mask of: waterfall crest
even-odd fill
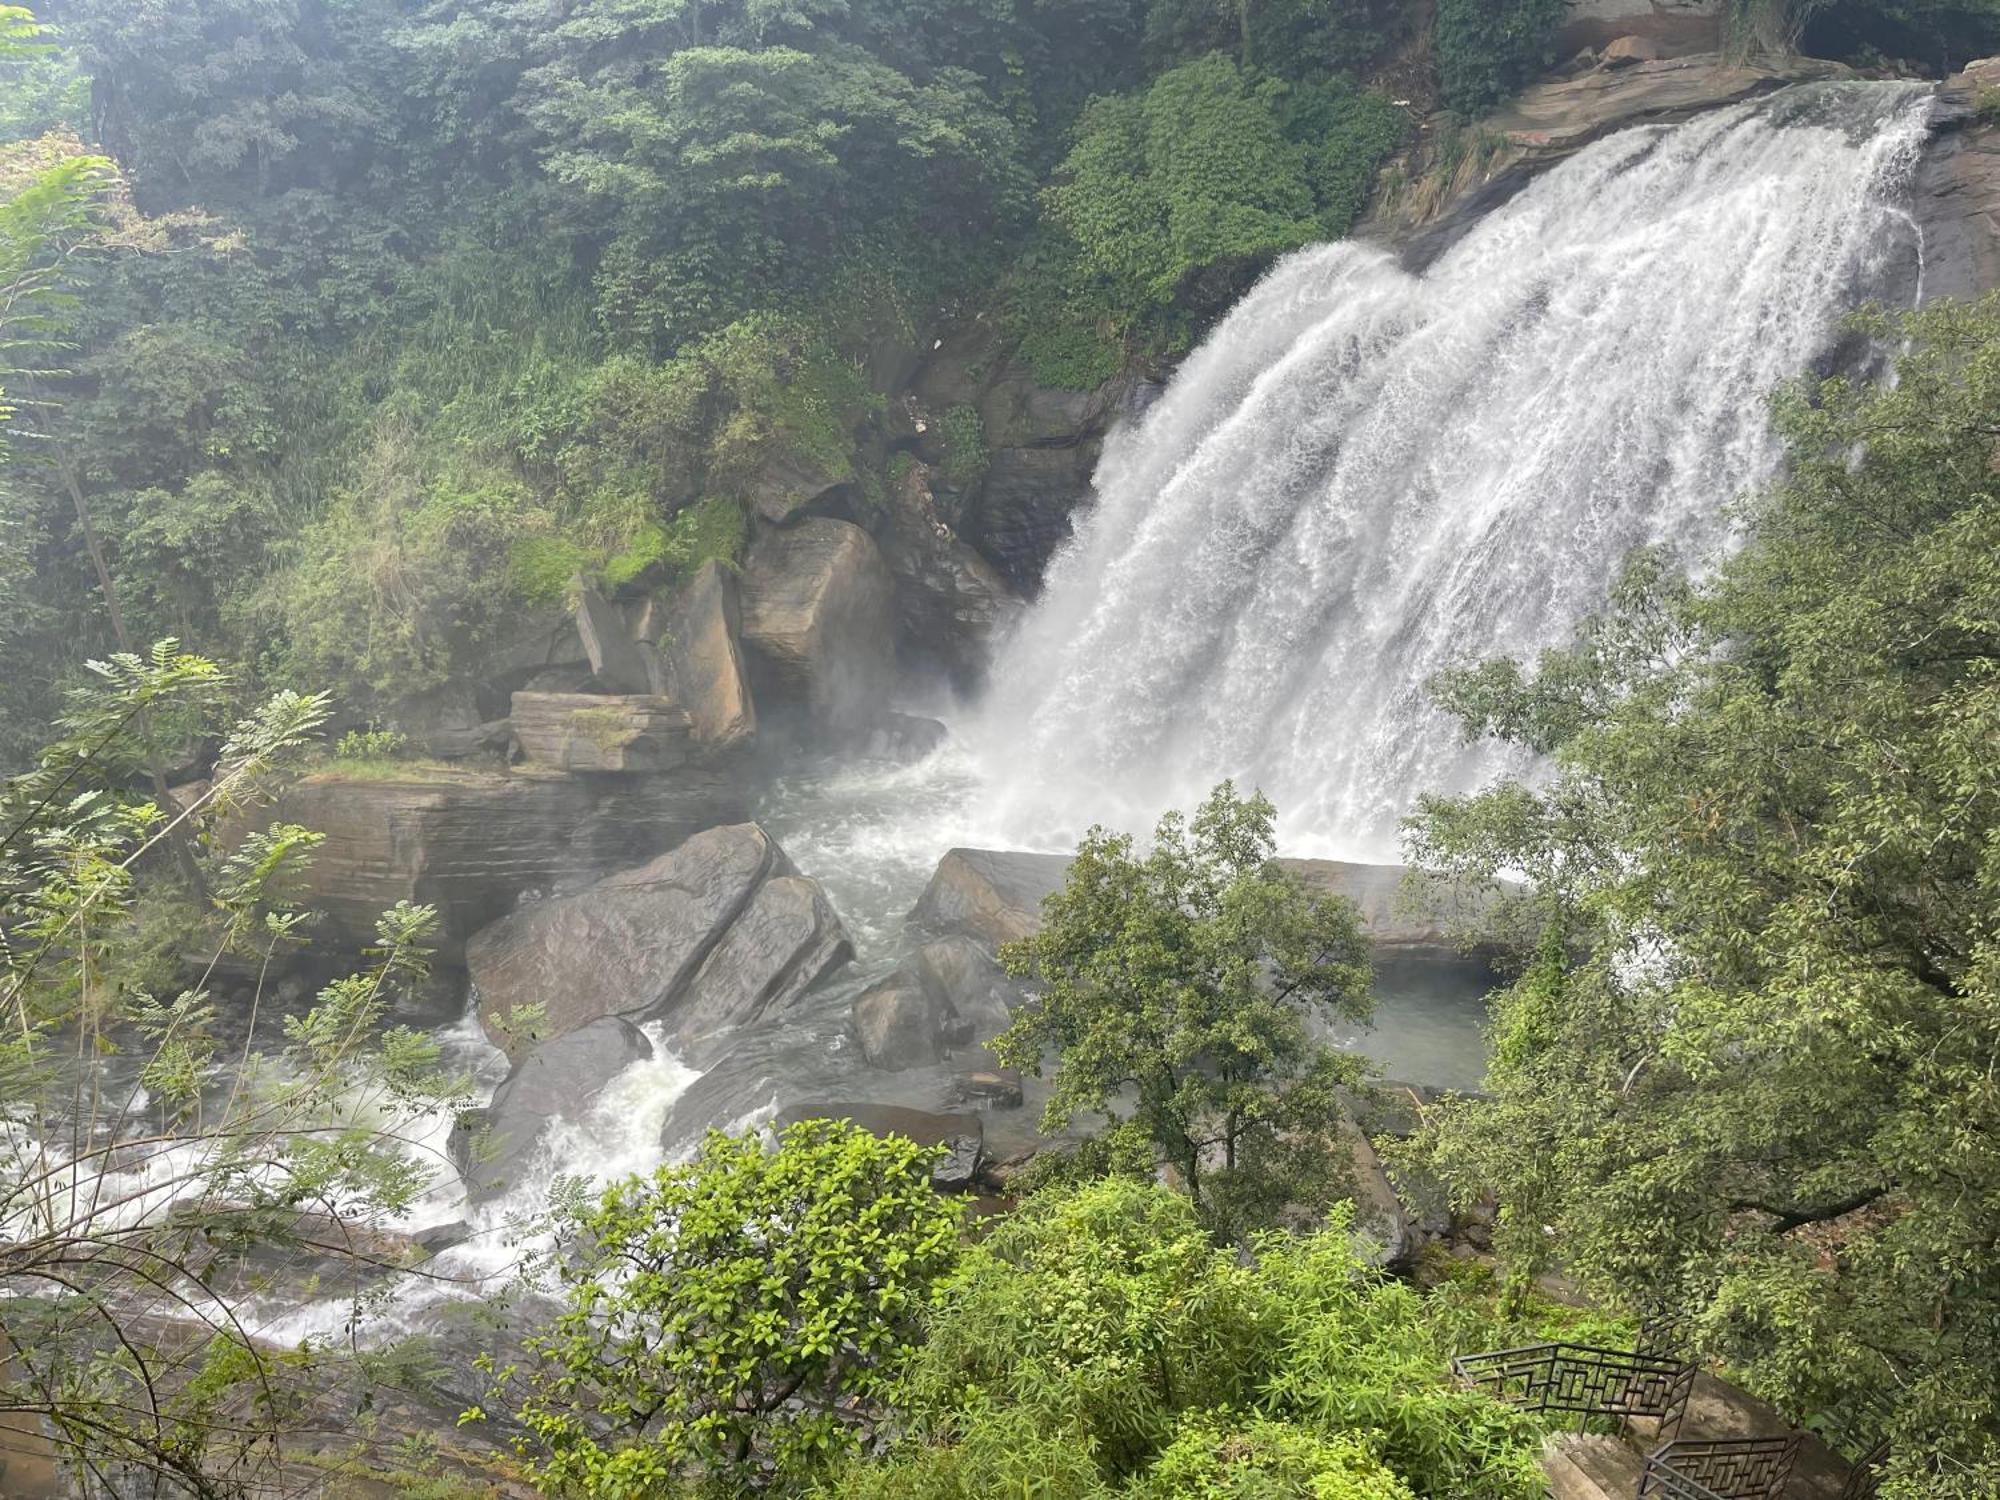
[[[1508,766],[1492,748],[1467,747],[1422,691],[1435,670],[1463,659],[1551,646],[1601,602],[1625,552],[1667,543],[1695,562],[1726,544],[1728,501],[1774,473],[1767,397],[1832,347],[1841,315],[1912,251],[1913,226],[1897,201],[1921,150],[1928,95],[1918,86],[1847,83],[1798,87],[1682,125],[1637,127],[1601,141],[1537,181],[1417,276],[1380,248],[1350,242],[1307,249],[1281,262],[1192,356],[1145,419],[1111,440],[1075,537],[1051,565],[1044,595],[1002,654],[973,736],[1001,816],[1020,844],[1059,843],[1093,820],[1142,827],[1165,805],[1186,805],[1224,774],[1266,790],[1281,809],[1287,848],[1378,856],[1392,850],[1395,822],[1421,790],[1464,790]]]

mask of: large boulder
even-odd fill
[[[864,1058],[871,1067],[887,1071],[900,1071],[941,1062],[946,1050],[945,1034],[952,1018],[918,976],[906,969],[900,969],[859,996],[853,1005],[852,1025]]]
[[[851,472],[839,471],[791,451],[781,451],[771,456],[742,482],[743,497],[758,516],[774,525],[785,525],[797,521],[815,507],[830,504],[850,488]]]
[[[666,691],[687,712],[697,744],[712,750],[729,749],[749,741],[757,731],[756,715],[741,643],[741,616],[736,573],[711,559],[668,598],[651,601],[641,616],[639,634],[656,648],[664,665]]]
[[[574,889],[673,847],[701,829],[742,819],[748,811],[743,787],[734,776],[715,768],[689,767],[667,777],[580,777],[538,768],[444,771],[414,767],[389,776],[344,774],[338,767],[296,781],[253,817],[255,825],[281,821],[311,828],[325,836],[302,880],[301,904],[323,914],[314,936],[335,951],[352,951],[373,942],[378,915],[399,900],[431,905],[440,913],[440,958],[455,962],[468,936],[505,914],[522,896]],[[226,842],[242,833],[239,823],[218,835]]]
[[[852,953],[839,923],[814,882],[803,879],[770,835],[752,823],[709,829],[646,864],[616,873],[574,894],[530,905],[478,932],[467,946],[466,961],[480,993],[481,1016],[490,1031],[505,1037],[505,1018],[522,1006],[540,1006],[542,1035],[562,1035],[607,1015],[664,1022],[677,1049],[688,1049],[789,1002]]]
[[[1006,974],[985,945],[975,938],[955,934],[924,945],[915,955],[911,965],[917,978],[945,1012],[944,1034],[949,1045],[988,1041],[1008,1026],[1013,1009],[1023,996],[1023,985]]]
[[[654,1051],[642,1032],[625,1019],[609,1016],[532,1046],[515,1064],[478,1120],[479,1129],[454,1135],[453,1155],[475,1198],[492,1195],[518,1182],[546,1128],[556,1119],[580,1120],[606,1086],[630,1065],[651,1059]]]
[[[947,852],[909,917],[912,924],[937,935],[963,934],[993,947],[1031,935],[1040,928],[1042,900],[1062,886],[1070,861],[1069,856],[960,848]]]
[[[890,1105],[866,1103],[830,1103],[793,1106],[778,1114],[773,1126],[781,1131],[793,1123],[815,1119],[842,1120],[879,1137],[902,1137],[922,1146],[943,1148],[944,1154],[932,1169],[932,1185],[944,1191],[962,1190],[973,1185],[983,1156],[983,1126],[978,1116],[967,1114],[937,1114]]]
[[[753,544],[746,559],[742,584],[742,634],[758,676],[759,702],[780,699],[801,707],[817,727],[845,734],[862,729],[882,712],[894,679],[893,583],[875,543],[861,528],[840,520],[815,517],[766,533]]]
[[[649,695],[603,695],[519,692],[512,696],[510,720],[513,736],[526,760],[572,772],[639,772],[656,774],[679,770],[698,759],[689,714],[668,698]]]
[[[578,593],[575,609],[576,626],[592,671],[599,685],[608,693],[645,696],[658,690],[646,651],[630,634],[622,611],[595,589],[581,588]]]

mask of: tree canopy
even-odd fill
[[[1430,869],[1474,878],[1521,870],[1534,882],[1519,914],[1534,955],[1497,1007],[1491,1102],[1466,1102],[1433,1118],[1420,1155],[1465,1197],[1499,1189],[1505,1254],[1525,1273],[1555,1263],[1634,1302],[1664,1301],[1690,1311],[1700,1344],[1798,1416],[1887,1401],[1897,1495],[1987,1494],[2000,1474],[2000,1098],[1992,1062],[2000,1052],[2000,762],[2000,497],[1993,458],[2000,398],[2000,300],[1870,322],[1884,340],[1908,339],[1892,384],[1834,381],[1795,389],[1778,406],[1791,475],[1748,509],[1749,542],[1711,577],[1691,583],[1660,557],[1638,559],[1613,611],[1534,666],[1496,661],[1446,677],[1440,691],[1473,733],[1494,733],[1551,755],[1553,779],[1425,805],[1411,828],[1411,851]]]

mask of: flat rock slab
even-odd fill
[[[696,756],[689,713],[668,698],[646,694],[617,696],[523,691],[512,695],[510,716],[513,734],[527,760],[571,772],[667,773],[691,764]]]

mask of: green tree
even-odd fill
[[[313,1282],[302,1261],[355,1271],[356,1278],[399,1270],[367,1249],[369,1227],[408,1208],[430,1179],[427,1164],[404,1148],[402,1128],[421,1114],[464,1104],[467,1085],[441,1074],[434,1042],[383,1022],[389,1001],[421,977],[432,912],[405,904],[384,915],[373,965],[327,985],[307,1009],[284,1016],[282,1041],[267,1059],[251,1059],[228,1029],[220,976],[231,963],[265,973],[298,943],[307,918],[284,895],[319,836],[277,823],[214,856],[205,903],[141,873],[174,831],[244,809],[307,746],[326,713],[324,700],[280,693],[231,727],[220,718],[234,687],[221,667],[167,644],[98,664],[37,768],[0,786],[0,1110],[10,1127],[0,1138],[0,1292],[9,1308],[0,1418],[41,1425],[87,1492],[119,1493],[116,1476],[135,1474],[157,1492],[221,1497],[268,1482],[322,1366],[312,1346],[284,1350],[254,1336],[241,1267],[248,1253],[302,1291]],[[135,790],[152,755],[138,725],[223,741],[212,781],[183,805],[161,806]]]
[[[1530,1500],[1543,1492],[1535,1421],[1450,1383],[1448,1356],[1455,1341],[1472,1335],[1457,1305],[1365,1270],[1341,1221],[1315,1236],[1259,1235],[1248,1258],[1214,1246],[1188,1199],[1154,1183],[1112,1179],[1031,1196],[968,1251],[930,1319],[928,1340],[911,1360],[896,1401],[907,1436],[875,1463],[852,1462],[827,1488],[844,1500],[973,1500],[992,1495],[1042,1494],[1096,1500],[1119,1494],[1150,1497],[1325,1495],[1331,1500]]]
[[[525,1364],[496,1371],[495,1401],[509,1405],[530,1436],[524,1446],[541,1481],[563,1492],[611,1498],[650,1495],[677,1481],[694,1482],[717,1494],[800,1486],[854,1447],[880,1418],[897,1369],[919,1337],[923,1314],[958,1252],[960,1212],[929,1185],[930,1152],[906,1140],[877,1138],[844,1123],[808,1120],[788,1128],[773,1152],[757,1137],[710,1133],[693,1162],[610,1186],[598,1201],[577,1208],[557,1270],[568,1304],[549,1330],[528,1340]]]
[[[1435,47],[1440,85],[1445,102],[1462,116],[1477,115],[1497,105],[1529,83],[1550,62],[1553,39],[1567,12],[1566,0],[1439,0],[1435,23]]]
[[[1172,315],[1195,321],[1225,307],[1276,255],[1307,243],[1344,236],[1367,204],[1379,167],[1405,134],[1403,115],[1387,100],[1341,82],[1293,83],[1243,67],[1216,53],[1166,72],[1143,91],[1094,99],[1077,127],[1075,144],[1042,196],[1046,218],[1077,246],[1082,274],[1097,287],[1106,310],[1124,324],[1156,324]]]
[[[2000,1484],[2000,1108],[2000,862],[2000,487],[1992,457],[2000,420],[2000,300],[1865,323],[1901,354],[1895,384],[1826,383],[1793,390],[1777,405],[1791,476],[1750,508],[1747,547],[1698,585],[1647,555],[1628,572],[1612,612],[1533,669],[1498,661],[1446,677],[1439,691],[1473,732],[1494,733],[1550,755],[1552,781],[1424,804],[1409,837],[1415,858],[1450,876],[1531,875],[1524,925],[1541,936],[1518,982],[1498,997],[1490,1102],[1465,1102],[1433,1116],[1418,1153],[1467,1200],[1490,1187],[1502,1198],[1500,1247],[1522,1275],[1553,1263],[1632,1303],[1674,1299],[1692,1313],[1699,1343],[1795,1414],[1873,1398],[1891,1406],[1892,1495],[1974,1496]]]
[[[1172,811],[1159,820],[1149,853],[1138,855],[1131,837],[1094,829],[1081,844],[1062,889],[1047,900],[1040,932],[1001,951],[1007,967],[1040,988],[992,1047],[1008,1064],[1037,1071],[1051,1054],[1057,1066],[1043,1128],[1061,1131],[1082,1111],[1100,1112],[1151,1144],[1219,1234],[1268,1218],[1292,1195],[1319,1202],[1336,1181],[1325,1136],[1339,1118],[1338,1085],[1358,1078],[1359,1063],[1314,1039],[1316,1017],[1363,1018],[1369,1011],[1369,965],[1351,903],[1312,891],[1274,861],[1273,808],[1260,794],[1244,801],[1225,781],[1188,819]]]

